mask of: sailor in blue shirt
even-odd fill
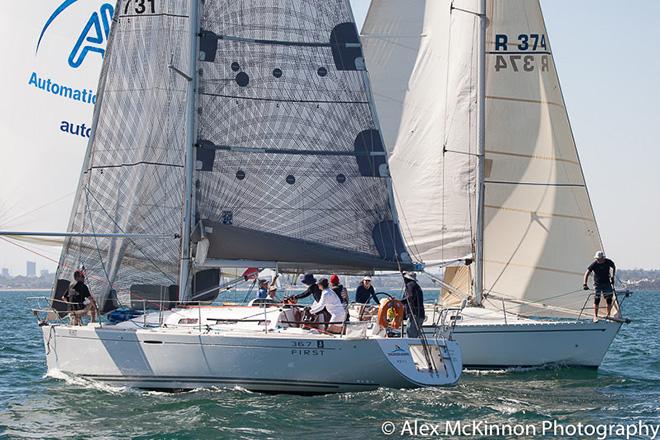
[[[268,281],[264,279],[260,279],[259,282],[259,287],[256,298],[259,299],[264,299],[268,297]]]

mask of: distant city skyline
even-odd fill
[[[35,277],[36,275],[36,262],[32,261],[26,261],[26,276],[29,277]]]

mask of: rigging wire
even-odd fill
[[[52,205],[65,199],[66,199],[76,192],[70,192],[58,198],[48,202],[35,208],[29,210],[20,214],[15,215],[7,219],[2,219],[2,223],[8,225],[19,219]]]
[[[176,282],[171,276],[160,268],[135,242],[132,238],[128,237],[128,241],[141,253],[154,268],[162,274],[168,279],[174,283]],[[89,189],[86,184],[84,188],[86,193],[94,199],[100,208],[103,212],[110,220],[122,233],[126,233],[120,225],[115,221]]]

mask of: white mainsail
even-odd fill
[[[565,107],[539,2],[527,0],[488,0],[487,5],[488,25],[486,47],[486,113],[484,225],[484,305],[501,309],[501,298],[515,301],[507,310],[540,315],[563,315],[564,311],[581,309],[588,295],[579,290],[582,275],[594,251],[602,247]],[[444,149],[465,152],[465,160],[451,162],[452,176],[477,175],[475,123],[459,125],[458,146],[447,142],[446,121],[461,121],[476,114],[470,106],[456,106],[452,97],[477,89],[477,78],[460,58],[476,64],[478,58],[477,47],[479,2],[438,0],[405,3],[389,0],[374,0],[364,28],[365,51],[380,114],[385,115],[386,140],[392,156],[391,165],[400,208],[403,225],[409,247],[414,250],[419,240],[425,240],[424,228],[440,236],[443,231],[468,228],[471,246],[477,233],[471,198],[450,195],[458,180],[454,178],[443,183],[438,176],[446,175],[451,155],[445,150],[445,164],[438,160]],[[392,37],[398,35],[397,25],[406,12],[411,22],[405,26],[420,29],[423,43],[417,46],[406,45],[407,56],[388,56],[404,51],[402,41]],[[425,262],[443,261],[452,243],[438,241],[439,245],[422,255]],[[405,151],[416,159],[415,174],[397,173]],[[398,121],[390,115],[411,113],[417,107],[413,124],[403,117]],[[426,72],[432,86],[420,80],[420,72]],[[526,304],[555,306],[547,309],[529,308]],[[462,88],[452,81],[452,75],[465,82]],[[472,195],[476,183],[475,178],[468,180]],[[438,48],[431,56],[424,51],[429,47]],[[413,146],[409,141],[413,135],[418,137]],[[437,90],[453,90],[452,96]],[[406,68],[408,73],[392,74]]]
[[[486,214],[484,279],[486,292],[513,298],[559,306],[574,310],[583,307],[586,294],[572,294],[553,299],[549,297],[573,292],[580,287],[584,270],[596,250],[602,247],[564,102],[539,1],[489,1],[490,24],[487,35],[487,127],[486,156],[492,163],[492,171],[486,178],[485,210]],[[504,45],[504,36],[510,40]]]

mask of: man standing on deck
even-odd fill
[[[73,325],[81,325],[81,317],[88,313],[91,315],[91,322],[95,322],[97,307],[96,303],[87,286],[85,283],[85,277],[83,272],[79,270],[74,272],[74,279],[75,281],[63,295],[63,299],[68,302],[72,324]],[[86,300],[90,301],[86,306],[85,302]]]
[[[404,297],[401,302],[405,305],[405,315],[407,319],[407,335],[411,338],[417,338],[423,330],[422,327],[425,317],[423,292],[417,281],[417,275],[413,272],[406,272],[403,274],[405,285]]]
[[[594,304],[594,320],[598,321],[598,316],[599,306],[601,298],[601,294],[604,296],[607,303],[607,317],[610,317],[613,302],[613,298],[616,268],[614,262],[606,257],[604,251],[598,251],[595,255],[595,261],[590,265],[585,273],[583,288],[585,290],[589,290],[588,281],[589,276],[593,271],[594,277],[594,289],[595,293]]]

